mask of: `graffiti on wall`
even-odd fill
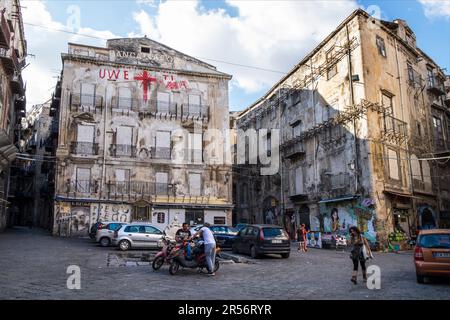
[[[98,221],[102,221],[107,222],[107,221],[114,222],[131,222],[131,208],[129,205],[119,204],[91,204],[91,223],[94,223]]]
[[[88,235],[89,231],[89,222],[90,206],[77,206],[75,207],[71,207],[70,232],[70,236],[81,236]]]
[[[348,235],[351,226],[357,226],[369,241],[374,242],[376,241],[376,234],[374,226],[375,220],[374,207],[373,203],[367,199],[365,199],[357,204],[338,205],[330,206],[331,205],[321,207],[321,212],[323,219],[323,224],[322,228],[324,232],[344,235]]]

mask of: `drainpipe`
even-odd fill
[[[402,87],[400,71],[399,61],[398,56],[398,52],[397,41],[394,36],[395,53],[396,61],[397,73],[397,77],[399,86],[400,100],[401,113],[402,121],[406,122],[404,118],[403,105],[403,98]],[[409,147],[409,143],[406,143],[406,157],[407,159],[410,176],[410,191],[412,196],[414,193],[413,179],[413,175],[411,161],[411,156]],[[415,200],[413,199],[412,198],[413,213],[416,212],[415,204]],[[407,126],[405,129],[406,130],[405,134],[406,134],[408,138]],[[408,230],[409,235],[410,234],[410,230]]]
[[[359,184],[360,186],[359,177],[360,170],[359,159],[359,141],[357,137],[356,120],[357,119],[353,119],[353,127],[355,158],[355,196],[359,191]],[[354,91],[353,86],[352,71],[351,50],[349,46],[347,56],[348,64],[349,84],[350,94],[351,106],[355,105]],[[349,34],[348,25],[346,25],[346,31],[347,43],[350,44],[350,39]]]
[[[99,200],[97,212],[97,221],[99,220],[100,216],[100,212],[101,200],[104,182],[105,180],[105,175],[106,167],[105,163],[106,155],[106,126],[107,118],[108,102],[108,98],[107,94],[108,84],[105,89],[105,105],[103,113],[103,145],[102,166],[102,173],[100,186],[99,193]],[[95,104],[95,99],[94,102]]]

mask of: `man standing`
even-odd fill
[[[175,240],[178,242],[180,242],[189,241],[191,238],[191,232],[190,232],[188,223],[183,223],[182,228],[177,231],[175,236]],[[186,258],[187,260],[191,260],[191,247],[189,242],[187,242],[185,246],[186,254]]]
[[[208,275],[214,276],[215,274],[214,270],[215,262],[215,252],[216,244],[214,236],[211,230],[209,229],[210,225],[209,223],[204,223],[204,225],[193,237],[200,236],[203,238],[205,247],[205,252],[208,271]]]

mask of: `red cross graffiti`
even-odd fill
[[[148,71],[142,71],[144,72],[134,77],[134,80],[140,80],[143,87],[143,98],[144,102],[147,102],[148,98],[147,94],[148,92],[148,88],[151,84],[151,82],[155,82],[157,81],[155,77],[151,77],[147,72]]]

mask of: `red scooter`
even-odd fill
[[[206,256],[204,252],[204,246],[203,241],[193,240],[195,246],[192,251],[192,256],[190,260],[186,259],[184,245],[179,247],[173,248],[169,258],[170,262],[169,273],[174,276],[178,271],[180,266],[183,268],[198,268],[200,272],[203,269],[207,267],[206,260]],[[220,264],[217,258],[218,256],[219,258],[221,249],[218,247],[216,247],[216,256],[214,268],[213,272],[216,272],[219,268]]]
[[[154,260],[153,258],[152,267],[154,271],[158,270],[162,267],[164,263],[170,263],[171,256],[170,255],[174,248],[178,248],[183,246],[183,244],[178,244],[172,239],[168,237],[164,237],[163,240],[163,248],[156,254]]]

